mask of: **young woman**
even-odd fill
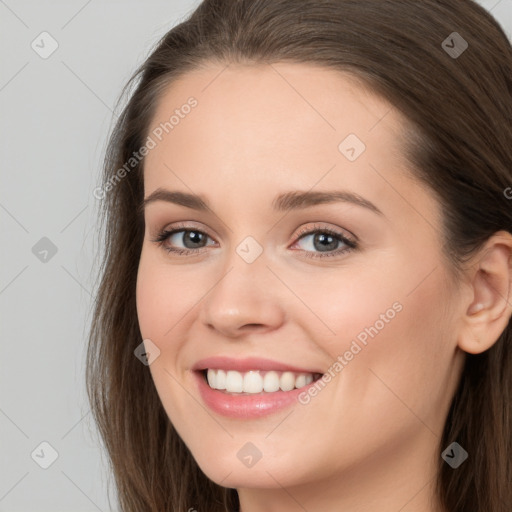
[[[470,0],[204,0],[187,19],[168,32],[130,81],[134,88],[110,139],[102,185],[94,193],[103,206],[105,252],[88,353],[87,384],[92,408],[109,456],[122,511],[196,511],[507,512],[512,506],[512,338],[511,334],[512,168],[512,48],[501,27],[482,7]]]

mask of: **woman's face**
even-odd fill
[[[281,63],[270,66],[212,65],[186,74],[165,91],[152,122],[144,173],[145,199],[159,190],[168,192],[145,204],[146,230],[138,272],[137,307],[142,336],[154,359],[149,367],[158,393],[169,418],[207,477],[225,487],[276,489],[351,478],[351,487],[388,479],[418,490],[426,484],[439,460],[438,443],[464,358],[457,346],[454,315],[457,293],[441,253],[441,208],[427,188],[412,179],[401,149],[403,120],[395,109],[338,71],[301,64]],[[227,383],[231,391],[210,389],[201,370],[211,368],[213,387]],[[208,207],[185,201],[175,193],[200,196]],[[155,240],[163,230],[178,230],[159,244]],[[318,373],[326,376],[308,384]],[[327,201],[325,193],[340,195]]]

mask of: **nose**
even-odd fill
[[[217,331],[221,336],[235,338],[249,332],[260,332],[271,331],[278,328],[284,323],[286,316],[283,293],[283,285],[269,269],[263,255],[251,263],[247,263],[235,253],[224,271],[215,281],[210,291],[201,302],[200,320],[208,329]]]

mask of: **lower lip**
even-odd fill
[[[249,419],[256,418],[268,415],[289,406],[294,403],[298,403],[298,395],[308,390],[309,387],[314,385],[317,381],[312,382],[308,385],[289,391],[278,391],[270,393],[263,392],[259,394],[229,394],[223,391],[212,389],[208,384],[203,373],[199,371],[193,371],[198,383],[199,392],[203,400],[208,407],[215,412],[224,416],[235,418]]]

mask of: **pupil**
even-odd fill
[[[315,249],[322,251],[324,251],[330,249],[336,249],[337,240],[331,235],[327,234],[317,234],[314,239]],[[318,248],[315,243],[316,242],[319,240],[320,244]],[[324,242],[326,241],[329,240],[326,244]]]
[[[202,233],[195,232],[193,231],[189,231],[184,234],[185,240],[184,239],[185,243],[188,239],[192,244],[197,244],[201,242],[202,234]],[[186,242],[185,245],[187,245]]]

